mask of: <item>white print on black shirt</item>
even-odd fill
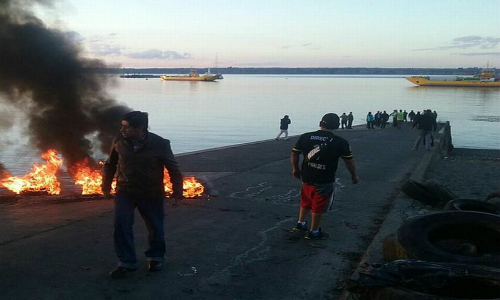
[[[321,154],[321,150],[326,150],[328,143],[324,142],[326,143],[322,143],[319,145],[315,145],[313,149],[307,153],[306,157],[307,165],[312,168],[320,170],[326,170],[326,164],[316,163],[318,162],[312,162],[312,160],[319,161],[319,157]],[[329,138],[327,137],[315,136],[311,136],[312,141],[313,140],[318,140],[325,141]],[[333,140],[331,138],[330,142]]]

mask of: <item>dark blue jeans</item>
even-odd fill
[[[163,261],[166,248],[164,234],[164,222],[165,218],[164,211],[164,197],[148,198],[138,198],[132,197],[122,194],[116,194],[114,202],[115,219],[114,220],[114,242],[115,250],[119,260],[119,266],[130,268],[137,268],[137,262],[133,235],[134,213],[136,207],[143,218],[148,230],[148,241],[149,247],[145,254],[148,261]]]

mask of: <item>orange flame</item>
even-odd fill
[[[29,192],[45,192],[52,195],[60,194],[61,190],[59,181],[57,180],[56,173],[59,171],[63,161],[57,156],[57,152],[51,149],[42,154],[42,158],[46,161],[45,165],[34,164],[32,168],[32,172],[22,177],[10,176],[2,180],[1,185],[2,186],[18,194]]]
[[[93,169],[88,166],[88,162],[86,161],[80,163],[75,166],[76,171],[74,176],[75,184],[82,186],[82,195],[93,195],[102,194],[101,188],[102,180],[102,174],[100,170]],[[203,195],[204,190],[203,185],[194,177],[187,177],[183,179],[183,198],[192,198]],[[164,169],[164,182],[166,195],[170,197],[172,194],[172,184],[168,173],[166,169]],[[112,184],[112,193],[114,193],[116,186],[116,180],[114,180]],[[99,162],[99,166],[103,164],[103,162]]]
[[[90,167],[87,159],[82,162],[75,165],[72,169],[76,170],[73,176],[74,182],[82,187],[82,195],[95,195],[102,194],[101,188],[102,182],[102,175],[100,170]],[[102,161],[98,163],[102,166]]]
[[[42,158],[46,161],[46,165],[41,165],[35,164],[32,168],[32,172],[22,177],[16,177],[5,174],[6,178],[1,180],[0,185],[18,194],[29,192],[45,192],[52,195],[60,194],[61,190],[59,181],[57,179],[56,174],[59,170],[63,162],[57,155],[56,150],[49,150],[42,154]],[[102,174],[100,170],[90,164],[87,159],[72,167],[70,172],[76,185],[82,186],[82,195],[102,195],[101,187],[102,183]],[[192,198],[200,196],[204,193],[204,186],[194,177],[187,177],[183,179],[183,198]],[[167,170],[165,168],[164,173],[164,184],[166,194],[169,198],[172,194],[172,184]],[[114,193],[116,186],[116,180],[113,180],[112,187],[112,193]],[[104,162],[100,161],[97,165],[102,166]]]
[[[183,180],[183,198],[192,198],[203,195],[204,190],[204,186],[194,177],[184,177]],[[164,168],[164,183],[166,195],[169,197],[171,196],[173,191],[172,188],[172,184],[167,170]]]

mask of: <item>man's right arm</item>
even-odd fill
[[[343,158],[346,168],[349,172],[350,172],[351,176],[352,183],[356,184],[359,182],[359,178],[357,174],[356,167],[354,161],[354,159],[350,158]]]
[[[115,175],[117,169],[118,159],[118,154],[115,149],[114,144],[115,146],[115,139],[112,143],[112,145],[109,156],[103,166],[102,171],[102,182],[101,189],[105,197],[111,197],[111,185]]]
[[[300,179],[301,177],[301,173],[299,165],[299,161],[300,153],[298,152],[292,151],[290,158],[290,160],[292,168],[292,174],[295,178]]]

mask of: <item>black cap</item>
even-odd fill
[[[338,115],[334,113],[328,113],[324,115],[320,122],[321,126],[327,129],[331,129],[330,130],[334,129],[338,129],[340,122]]]

